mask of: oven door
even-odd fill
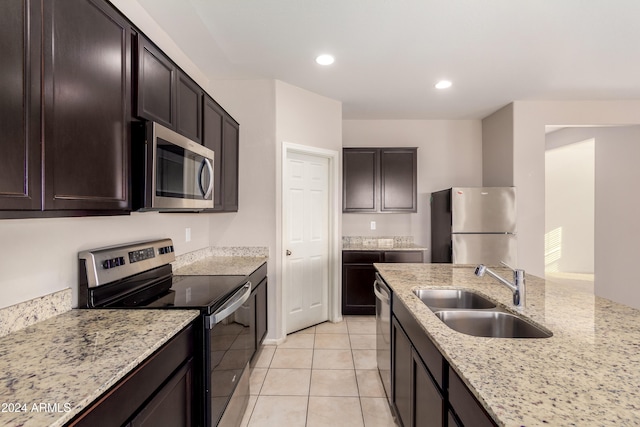
[[[253,338],[250,332],[250,322],[251,306],[249,298],[251,293],[251,282],[247,282],[214,313],[205,317],[205,365],[206,387],[205,396],[208,407],[205,411],[206,415],[206,426],[236,426],[240,424],[249,400],[249,363]]]
[[[175,132],[156,123],[151,123],[151,139],[150,143],[152,148],[152,174],[146,178],[152,180],[146,184],[151,186],[151,208],[157,210],[167,209],[172,210],[184,209],[188,210],[213,208],[213,185],[214,173],[213,169],[214,155],[213,151]]]

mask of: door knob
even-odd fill
[[[286,250],[286,256],[290,256],[292,253],[290,250]]]

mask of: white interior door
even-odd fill
[[[286,334],[290,333],[328,320],[329,266],[329,160],[324,157],[288,151],[286,158],[284,193],[283,225],[284,235],[283,247],[285,251],[284,264],[284,281],[283,304],[286,311]]]

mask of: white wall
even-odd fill
[[[77,307],[78,283],[78,251],[135,241],[168,237],[173,239],[177,255],[209,246],[209,222],[208,215],[194,214],[163,214],[148,212],[136,213],[129,216],[38,219],[0,220],[0,241],[4,249],[0,258],[0,308],[5,307],[70,287],[73,291],[72,305]],[[185,231],[187,227],[191,228],[191,242],[185,242]]]
[[[197,83],[206,90],[209,80],[205,74],[199,69],[174,41],[162,28],[147,12],[140,4],[137,0],[110,0],[111,3],[161,49]]]
[[[636,197],[630,197],[629,187],[640,181],[640,170],[637,166],[637,160],[640,156],[640,126],[590,127],[567,128],[547,135],[547,147],[561,147],[576,141],[591,139],[595,140],[595,201],[594,205],[595,221],[594,229],[595,289],[597,295],[640,308],[640,295],[628,268],[637,262],[638,251],[634,242],[640,240],[640,225],[637,220],[637,214],[640,210],[640,203]],[[576,215],[574,221],[581,221],[584,215]]]
[[[638,185],[640,181],[640,168],[637,163],[640,158],[640,126],[606,129],[606,137],[596,137],[596,188],[595,283],[596,294],[640,309],[640,281],[635,270],[639,260],[640,224],[639,218],[640,208],[640,199],[638,195]]]
[[[482,159],[483,186],[513,186],[513,105],[509,104],[486,118],[482,120],[482,142],[483,146]]]
[[[542,277],[544,273],[544,176],[545,126],[624,125],[640,124],[640,101],[632,100],[624,101],[517,101],[513,103],[513,174],[514,178],[513,183],[518,189],[518,252],[519,266],[531,273]],[[637,279],[633,270],[628,267],[634,263],[623,265],[620,260],[628,261],[632,254],[637,254],[636,240],[640,237],[635,231],[635,220],[626,216],[628,212],[618,212],[618,226],[630,230],[614,242],[611,236],[618,235],[610,232],[605,240],[596,233],[596,260],[600,251],[607,251],[611,267],[605,269],[595,262],[596,280],[603,284],[606,279],[608,289],[620,289],[614,294],[603,294],[596,284],[596,293],[601,296],[615,297],[616,301],[640,308],[640,288],[636,286]],[[598,174],[600,155],[596,147],[596,174]],[[637,213],[639,208],[635,201],[626,201]],[[623,155],[626,167],[633,157]],[[602,189],[596,185],[596,198]],[[621,293],[630,298],[620,298]],[[596,222],[600,216],[596,210]],[[618,173],[625,173],[629,171],[618,170]]]
[[[595,142],[593,138],[585,140],[570,138],[573,142],[554,147],[559,141],[568,137],[573,129],[566,129],[547,134],[547,150],[545,154],[545,272],[594,273],[595,201]]]
[[[640,101],[515,101],[514,106],[514,184],[518,189],[519,198],[518,203],[518,257],[521,267],[541,277],[544,273],[544,173],[545,125],[604,125],[626,125],[640,123]]]
[[[281,181],[280,172],[283,141],[339,151],[341,147],[342,103],[279,81],[267,80],[241,80],[219,81],[211,80],[209,90],[212,95],[240,124],[240,196],[238,213],[216,214],[210,219],[211,244],[223,246],[268,246],[270,254],[268,271],[269,279],[268,303],[269,307],[269,324],[268,339],[276,340],[284,336],[284,328],[280,314],[282,298],[281,278],[281,206]]]
[[[367,214],[353,213],[343,214],[343,235],[374,236],[413,236],[416,243],[430,247],[430,193],[453,186],[482,186],[482,135],[481,122],[477,120],[344,120],[343,125],[343,147],[418,147],[418,212],[410,214]],[[376,221],[376,230],[370,231],[370,221]],[[427,252],[427,261],[431,253]]]

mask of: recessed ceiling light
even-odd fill
[[[334,63],[335,59],[332,55],[324,54],[318,56],[315,60],[318,64],[323,65],[330,65]]]
[[[437,83],[436,82],[435,88],[440,89],[446,89],[451,87],[452,86],[452,82],[447,80],[442,80]]]

